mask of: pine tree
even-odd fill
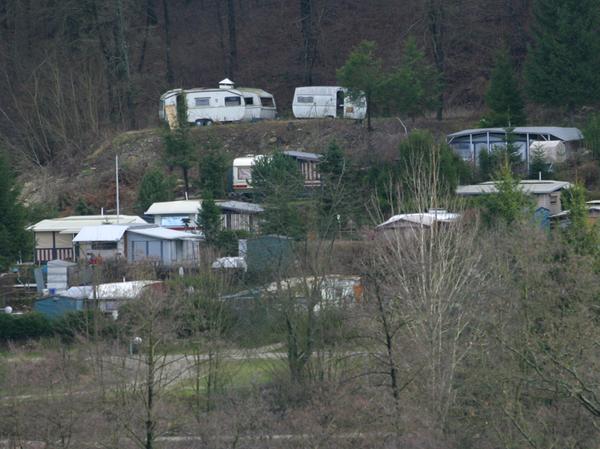
[[[214,198],[222,198],[225,194],[228,165],[226,157],[218,146],[209,146],[206,152],[200,159],[198,167],[199,171],[199,175],[198,186],[203,196],[211,196]]]
[[[4,270],[13,262],[21,258],[27,258],[31,252],[33,239],[30,232],[26,231],[26,211],[18,199],[19,192],[14,175],[9,165],[9,161],[1,149],[0,151],[0,209],[2,212],[0,215],[0,271]]]
[[[486,195],[482,198],[483,212],[484,221],[489,225],[495,225],[500,224],[509,225],[525,217],[528,209],[531,205],[530,201],[519,185],[519,180],[513,176],[509,165],[506,161],[496,176],[495,185],[497,192],[492,194]]]
[[[517,80],[514,74],[514,69],[507,49],[503,49],[497,54],[495,65],[491,73],[490,84],[485,97],[487,107],[491,110],[481,121],[487,127],[511,127],[525,125],[526,119],[523,101]]]
[[[437,108],[439,100],[439,92],[440,86],[438,74],[434,67],[427,62],[423,53],[418,48],[414,38],[409,37],[406,42],[404,53],[400,66],[390,74],[385,77],[384,86],[387,100],[385,105],[388,113],[396,113],[403,114],[413,119]]]
[[[531,99],[538,103],[553,106],[565,106],[572,112],[575,107],[597,101],[600,97],[600,42],[597,37],[600,23],[600,0],[536,0],[534,6],[533,41],[526,60],[525,72],[527,83],[527,92]]]
[[[255,196],[263,205],[265,209],[261,230],[263,234],[278,234],[298,238],[302,237],[306,234],[305,219],[302,209],[297,206],[303,191],[303,178],[296,161],[281,152],[277,152],[270,157],[265,157],[257,161],[253,167],[252,174],[252,185]]]
[[[177,126],[173,129],[167,130],[164,136],[165,152],[166,163],[171,167],[177,167],[181,169],[184,180],[185,193],[189,191],[189,170],[192,166],[194,159],[194,147],[189,134],[189,125],[187,121],[187,101],[185,93],[177,96]]]
[[[348,95],[354,100],[359,99],[364,93],[367,103],[367,124],[368,130],[372,130],[371,121],[371,113],[373,108],[379,103],[381,96],[383,78],[382,71],[382,63],[380,59],[375,56],[376,44],[371,41],[362,41],[358,46],[353,49],[345,63],[341,68],[337,70],[337,77],[341,85],[349,89]]]
[[[219,240],[219,234],[221,230],[221,210],[210,195],[207,198],[203,199],[201,208],[198,214],[198,225],[203,231],[205,240],[208,244],[215,245]]]
[[[155,202],[168,201],[173,199],[173,183],[171,179],[163,174],[164,173],[160,170],[156,168],[150,170],[145,173],[140,184],[136,208],[139,213],[143,213]]]

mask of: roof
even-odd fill
[[[267,96],[272,97],[272,94],[269,93],[264,90],[259,88],[239,87],[236,89],[243,93],[251,93],[255,94],[259,96]]]
[[[525,194],[533,194],[537,195],[546,194],[573,187],[571,183],[563,181],[543,180],[524,180],[519,182],[519,185]],[[456,190],[456,195],[476,195],[493,193],[497,193],[496,182],[492,181],[486,182],[474,185],[459,186]]]
[[[96,299],[133,299],[139,296],[143,289],[150,285],[159,283],[162,281],[146,280],[140,281],[132,281],[113,283],[100,284],[96,286]],[[82,299],[87,299],[94,298],[94,286],[78,286],[72,287],[60,294],[63,297]]]
[[[575,141],[583,139],[583,135],[578,128],[552,127],[541,126],[533,126],[529,127],[515,127],[511,132],[515,134],[549,134],[563,141]],[[506,133],[506,129],[502,128],[479,128],[477,129],[469,129],[456,132],[448,135],[448,138],[460,137],[472,134],[483,134],[488,132],[495,133]]]
[[[302,86],[300,87],[296,87],[295,92],[296,95],[328,95],[335,94],[336,91],[343,89],[339,86]]]
[[[61,218],[47,219],[41,221],[27,228],[36,232],[55,232],[76,234],[84,227],[105,224],[146,224],[148,223],[138,216],[120,215],[91,215],[87,216],[70,216]]]
[[[283,154],[284,154],[291,157],[302,160],[314,161],[318,161],[322,156],[321,154],[313,153],[298,151],[284,151]]]
[[[73,238],[73,242],[114,242],[122,240],[123,235],[129,226],[127,225],[97,225],[95,226],[89,226],[83,227],[79,233]]]
[[[198,239],[202,238],[202,235],[179,231],[166,228],[162,227],[140,228],[135,227],[128,229],[128,232],[164,240],[171,240],[194,239]]]
[[[233,161],[233,166],[236,167],[246,167],[254,165],[256,161],[266,156],[264,155],[246,155],[246,156],[235,158]]]
[[[146,215],[156,215],[197,214],[202,204],[202,200],[198,199],[194,200],[184,200],[164,202],[155,202],[143,213]]]
[[[260,205],[254,203],[250,203],[238,201],[229,200],[227,201],[217,201],[216,203],[219,208],[227,210],[231,210],[239,212],[252,213],[260,213],[265,211]]]
[[[386,221],[378,225],[376,228],[380,229],[388,227],[393,227],[393,225],[402,222],[407,222],[425,226],[432,226],[433,223],[437,222],[448,223],[456,221],[460,218],[460,214],[447,212],[442,212],[413,213],[405,214],[401,214],[395,215]]]

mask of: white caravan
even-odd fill
[[[337,86],[306,86],[304,87],[297,87],[295,90],[292,107],[295,118],[345,118],[361,120],[365,118],[367,109],[366,99],[362,96],[353,102],[348,94],[348,89]]]
[[[302,174],[305,187],[315,187],[321,185],[320,175],[317,167],[321,157],[320,154],[297,151],[284,151],[283,154],[297,161],[299,170]],[[251,180],[252,182],[252,170],[257,161],[266,157],[271,157],[267,155],[246,155],[246,156],[233,159],[232,176],[232,189],[235,191],[252,189]]]
[[[261,119],[273,119],[276,115],[276,107],[274,97],[269,93],[260,89],[242,88],[236,89],[233,82],[228,79],[224,79],[219,84],[219,88],[208,88],[176,89],[168,91],[161,96],[160,100],[159,117],[173,128],[176,124],[177,108],[177,103],[185,97],[187,101],[187,119],[189,123],[194,123],[199,126],[205,126],[210,125],[214,122],[230,122],[249,121]]]

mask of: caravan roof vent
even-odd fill
[[[227,78],[225,78],[219,82],[219,88],[224,89],[230,89],[235,87],[235,86],[234,82]]]

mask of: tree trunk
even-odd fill
[[[312,72],[315,56],[315,49],[316,45],[314,33],[313,12],[313,8],[312,0],[300,0],[301,27],[303,38],[303,51],[304,73],[304,83],[307,85],[312,85]]]
[[[428,0],[427,7],[427,20],[429,29],[434,61],[438,74],[441,87],[438,99],[438,106],[436,116],[437,120],[442,120],[443,116],[444,102],[444,91],[443,87],[444,81],[445,62],[444,43],[444,11],[443,0]]]
[[[166,76],[166,81],[170,87],[174,82],[174,76],[171,58],[171,45],[170,24],[168,4],[168,0],[163,0],[162,5],[163,3],[164,26],[165,32],[165,54]]]
[[[123,88],[123,93],[124,97],[126,118],[122,117],[127,122],[130,128],[135,128],[135,119],[133,103],[133,93],[130,70],[129,53],[126,37],[125,28],[125,23],[123,7],[123,0],[116,0],[115,21],[115,34],[116,76]],[[124,114],[121,111],[121,116]]]
[[[237,69],[237,48],[236,25],[235,0],[228,0],[228,23],[229,45],[229,57],[227,75],[230,79],[234,79]]]
[[[219,33],[219,47],[221,51],[222,63],[222,69],[224,73],[228,65],[228,56],[226,51],[225,42],[225,37],[224,39],[225,32],[223,24],[221,6],[221,0],[215,0],[215,6],[216,16]]]
[[[138,65],[138,72],[141,72],[143,68],[145,60],[145,56],[147,47],[147,43],[149,34],[149,30],[152,25],[156,25],[157,21],[156,14],[154,7],[154,0],[147,0],[145,11],[146,13],[146,20],[143,40],[140,55],[140,59]]]

